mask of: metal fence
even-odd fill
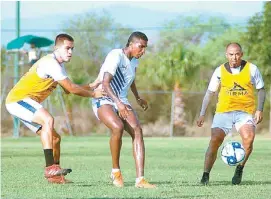
[[[147,100],[149,104],[149,108],[147,111],[143,111],[137,104],[131,93],[128,99],[137,113],[143,129],[143,134],[146,136],[172,137],[177,136],[209,136],[212,119],[215,111],[216,97],[213,98],[207,110],[205,124],[202,128],[197,127],[196,123],[200,110],[203,97],[205,93],[201,92],[190,92],[186,91],[182,92],[165,91],[159,90],[161,91],[139,91],[141,97]],[[63,94],[58,88],[43,104],[55,118],[55,127],[58,133],[68,135],[83,136],[97,134],[108,134],[108,129],[101,122],[96,119],[92,110],[91,104],[88,98],[82,98]],[[13,136],[13,125],[12,118],[6,110],[4,103],[1,103],[1,120],[2,136]],[[268,103],[270,103],[270,93],[267,97],[264,113],[264,119],[262,123],[257,126],[257,133],[271,133],[270,120],[270,107]],[[19,130],[20,136],[29,136],[33,135],[24,125],[20,125]],[[5,98],[5,93],[1,92],[1,98]]]
[[[188,91],[178,92],[161,90],[157,91],[151,91],[139,91],[141,97],[147,100],[149,104],[149,109],[144,112],[137,104],[133,96],[129,94],[129,100],[133,106],[137,113],[143,128],[143,133],[147,136],[206,136],[210,135],[210,128],[215,110],[216,98],[214,97],[209,106],[206,114],[204,127],[199,128],[195,125],[200,110],[204,92],[194,92]],[[80,135],[101,134],[108,133],[107,128],[96,119],[93,113],[89,99],[63,94],[58,88],[43,104],[55,118],[55,127],[59,133],[70,135]],[[2,136],[10,136],[14,135],[13,130],[13,118],[8,114],[4,105],[4,101],[7,93],[12,87],[14,82],[14,75],[13,66],[14,62],[12,53],[6,53],[7,56],[5,65],[11,67],[1,68],[1,120]],[[271,113],[270,109],[271,105],[271,91],[268,92],[266,100],[264,114],[264,119],[262,123],[257,126],[257,133],[269,133],[271,136]],[[19,65],[20,77],[31,67],[25,63],[26,57],[21,56],[21,61]],[[20,136],[29,135],[33,135],[29,130],[20,124],[19,132]]]

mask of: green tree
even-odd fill
[[[169,22],[165,26],[165,30],[161,31],[159,41],[157,45],[153,47],[151,55],[146,57],[143,62],[141,67],[139,69],[139,75],[144,76],[147,82],[141,81],[141,85],[145,85],[145,88],[152,88],[167,90],[174,90],[176,95],[174,101],[174,123],[176,128],[182,128],[186,122],[185,119],[184,102],[182,93],[183,89],[189,89],[198,84],[199,81],[195,81],[196,74],[198,74],[202,64],[200,53],[195,51],[198,46],[202,46],[207,40],[223,34],[229,26],[223,19],[214,17],[214,18],[205,19],[200,16],[198,17],[180,17],[175,20]]]
[[[94,79],[97,75],[101,65],[106,55],[111,49],[116,48],[120,48],[124,46],[131,32],[131,29],[123,27],[123,26],[115,22],[113,18],[105,11],[101,13],[89,13],[83,14],[73,18],[73,20],[69,21],[68,26],[64,28],[64,31],[70,34],[74,37],[75,41],[75,48],[74,57],[70,63],[70,67],[72,71],[71,75],[74,81],[80,83]]]
[[[259,67],[264,79],[266,87],[270,87],[271,79],[271,2],[265,2],[264,7],[264,9],[262,13],[258,13],[255,15],[249,20],[247,30],[243,38],[245,46],[247,49],[248,56],[251,62],[253,62]]]
[[[267,1],[269,2],[265,2],[263,12],[255,14],[249,21],[248,25],[247,30],[243,38],[246,49],[247,48],[249,60],[250,61],[258,66],[260,70],[264,80],[265,84],[265,89],[270,92],[271,90],[270,83],[271,85],[271,2]],[[267,99],[265,105],[270,111],[270,98],[267,94]],[[266,110],[264,118],[268,118],[268,113]],[[271,125],[271,120],[269,116],[269,128]],[[266,124],[265,127],[268,128],[268,124]]]
[[[72,20],[65,24],[64,32],[72,35],[75,41],[75,48],[72,60],[67,65],[69,75],[74,82],[78,84],[86,84],[90,83],[95,80],[98,74],[100,67],[103,62],[106,55],[111,49],[116,48],[120,48],[124,46],[129,36],[132,32],[130,28],[126,28],[119,24],[115,22],[113,18],[105,10],[101,13],[87,13],[76,16]],[[64,97],[69,119],[72,122],[73,119],[72,112],[74,101],[77,105],[81,104],[84,105],[89,104],[89,98],[82,98],[77,96],[71,95],[65,95]]]

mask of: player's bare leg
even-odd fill
[[[112,170],[111,177],[113,181],[113,184],[118,187],[124,187],[123,180],[120,170],[120,166],[119,162],[120,158],[120,152],[122,144],[122,137],[124,128],[124,124],[120,118],[113,109],[114,108],[110,105],[102,105],[98,110],[98,116],[101,121],[109,128],[111,132],[110,143],[110,147],[112,159]]]
[[[44,149],[52,149],[53,147],[53,133],[54,119],[46,109],[42,108],[41,107],[35,114],[32,121],[34,122],[42,125],[42,128],[39,133],[40,135],[41,141]]]
[[[144,178],[144,173],[145,153],[145,149],[143,137],[142,129],[138,120],[136,114],[132,109],[130,113],[124,122],[125,126],[125,130],[131,135],[132,139],[133,151],[133,155],[135,160],[136,170],[136,177],[137,177],[135,186],[139,188],[155,188],[156,186],[147,182]]]
[[[54,128],[53,133],[53,150],[54,162],[55,164],[59,164],[60,162],[60,152],[61,148],[60,150],[61,137],[55,130]]]
[[[55,164],[59,164],[60,162],[60,152],[61,148],[60,150],[61,137],[55,130],[54,128],[53,130],[53,152],[54,162]],[[39,135],[41,134],[41,130],[40,130],[36,133]]]
[[[212,128],[211,131],[211,139],[205,155],[204,170],[204,172],[201,181],[202,184],[207,185],[209,182],[209,174],[217,157],[217,153],[218,149],[221,145],[222,144],[225,137],[226,136],[224,131],[222,129],[218,128]]]
[[[127,121],[124,121],[125,126],[125,130],[129,133],[132,139],[133,151],[133,155],[135,160],[136,170],[136,177],[138,178],[142,176],[144,176],[144,172],[145,154],[145,148],[143,138],[142,129],[137,119],[135,114],[131,111],[126,120]]]
[[[240,135],[242,139],[242,143],[244,147],[246,154],[245,158],[240,165],[244,166],[248,159],[253,149],[253,144],[255,136],[255,128],[254,126],[249,124],[244,124],[239,130]]]
[[[53,129],[54,123],[54,119],[46,109],[42,108],[37,111],[36,112],[34,116],[32,121],[42,126],[41,130],[37,133],[40,135],[44,151],[46,163],[45,173],[45,177],[49,180],[57,176],[61,176],[66,175],[72,171],[71,169],[62,169],[57,165],[55,164],[53,150],[53,139],[54,135],[56,136],[54,133],[54,127]],[[57,155],[57,157],[59,161],[60,153],[60,144],[59,146],[59,150]],[[62,179],[57,180],[57,181],[61,180],[61,184],[66,182]],[[60,183],[55,181],[54,181],[54,183]]]
[[[235,184],[240,184],[242,180],[243,169],[253,149],[253,144],[255,136],[255,128],[253,125],[249,124],[244,124],[239,130],[240,135],[242,139],[242,143],[244,147],[246,153],[244,161],[241,162],[236,168],[234,175],[232,179],[232,184],[237,185]]]

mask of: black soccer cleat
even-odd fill
[[[52,165],[47,167],[45,167],[45,169],[44,174],[45,178],[50,178],[54,176],[64,176],[73,171],[71,170],[73,169],[62,169],[59,165],[55,164]]]
[[[63,175],[67,175],[67,174],[72,172],[72,169],[64,169],[66,168],[62,169],[63,171]]]
[[[208,185],[209,181],[209,173],[205,172],[204,171],[202,178],[200,182],[202,185]]]
[[[240,165],[236,165],[238,166],[236,167],[234,175],[232,179],[232,183],[233,185],[237,185],[241,183],[242,179],[243,170],[244,166]]]

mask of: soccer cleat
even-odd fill
[[[124,187],[124,184],[122,175],[120,171],[116,171],[118,172],[111,172],[111,178],[114,186],[115,185],[117,187]]]
[[[72,181],[65,179],[63,175],[59,176],[54,176],[47,178],[47,181],[50,183],[59,184],[63,184],[72,183]]]
[[[135,187],[138,188],[156,188],[156,185],[152,184],[151,184],[144,179],[143,177],[139,182],[135,184]]]
[[[202,178],[200,182],[202,185],[208,185],[209,181],[209,173],[205,172],[204,171]]]
[[[244,166],[240,165],[236,165],[238,166],[236,167],[234,175],[232,179],[232,183],[233,185],[237,185],[241,183],[242,179],[243,170]]]
[[[59,165],[55,164],[52,165],[47,167],[46,166],[44,174],[45,178],[50,178],[54,176],[57,176],[66,175],[71,172],[72,172],[72,169],[62,169]]]

